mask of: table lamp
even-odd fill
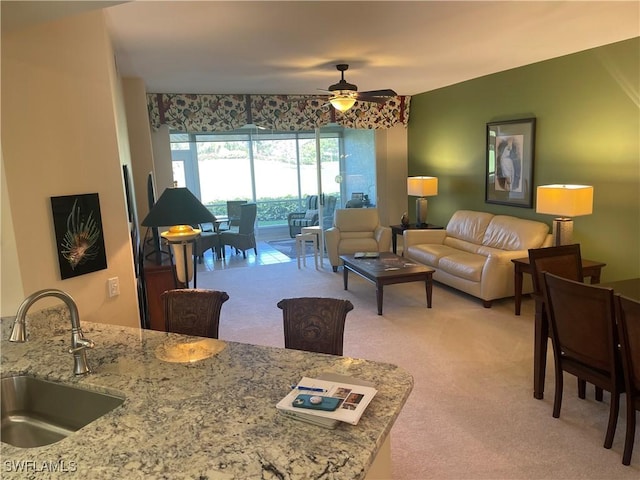
[[[572,239],[573,223],[572,217],[591,214],[593,203],[593,187],[581,185],[556,185],[550,185],[538,186],[537,191],[536,212],[544,214],[557,215],[553,223],[553,228],[554,246],[567,245],[573,243]]]
[[[438,194],[438,177],[419,176],[414,177],[408,177],[407,184],[408,196],[417,196],[416,205],[416,223],[418,227],[426,225],[427,213],[427,201],[426,196],[434,196]]]
[[[216,221],[215,216],[186,188],[173,187],[166,189],[141,223],[143,226],[152,227],[171,226],[168,230],[161,233],[161,237],[165,239],[170,244],[172,253],[175,257],[176,275],[178,281],[188,286],[189,282],[193,279],[196,287],[195,261],[189,262],[193,255],[193,247],[201,231],[191,225]]]

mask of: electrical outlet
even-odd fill
[[[120,292],[119,283],[119,279],[118,277],[108,278],[108,285],[109,297],[119,296]]]

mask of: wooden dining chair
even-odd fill
[[[551,334],[554,353],[555,377],[555,395],[553,411],[553,417],[557,419],[560,415],[563,391],[563,372],[567,372],[596,386],[611,393],[609,418],[604,447],[611,448],[617,423],[620,393],[624,391],[624,383],[622,379],[622,368],[617,351],[617,334],[616,330],[613,289],[585,284],[544,272],[545,303],[551,328]]]
[[[626,431],[624,449],[622,459],[623,465],[630,465],[633,450],[636,425],[636,411],[640,411],[640,302],[620,295],[616,295],[615,304],[619,340],[627,399],[626,404]]]
[[[541,372],[534,372],[535,376],[540,376],[546,367],[546,351],[547,339],[550,335],[549,324],[545,307],[543,279],[543,273],[547,272],[576,281],[583,282],[584,278],[582,268],[582,261],[579,243],[561,246],[533,249],[529,249],[528,253],[532,276],[533,290],[532,297],[535,301],[535,350],[541,346],[545,346],[542,352],[537,352],[536,357],[541,359]],[[579,397],[584,399],[586,395],[586,383],[578,378],[578,389]],[[602,401],[602,391],[596,388],[596,398]]]
[[[162,293],[161,297],[164,308],[165,330],[169,332],[218,339],[220,315],[222,304],[230,298],[225,291],[201,289],[174,289]]]
[[[343,355],[343,343],[344,329],[347,313],[353,309],[352,303],[348,300],[330,298],[308,297],[282,299],[277,305],[283,312],[285,348],[337,355]]]

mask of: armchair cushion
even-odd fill
[[[314,210],[307,210],[304,217],[306,221],[307,220],[312,220],[317,219],[318,215],[318,210],[316,209],[312,209]]]
[[[325,232],[325,243],[330,262],[335,272],[342,263],[339,256],[343,254],[351,254],[361,251],[372,251],[385,252],[390,250],[391,244],[391,228],[380,225],[377,209],[336,209],[334,217],[334,226]]]

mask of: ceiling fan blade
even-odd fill
[[[358,97],[390,97],[397,96],[397,94],[394,90],[388,89],[385,89],[381,90],[377,90],[361,92],[358,93]]]

